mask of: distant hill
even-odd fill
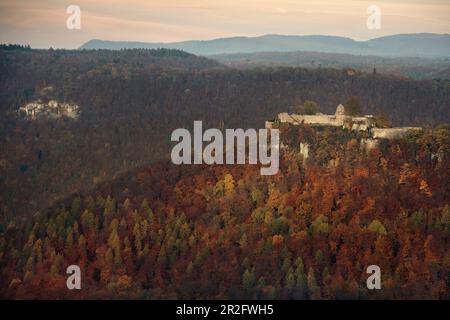
[[[238,53],[264,52],[271,51],[275,52],[306,51],[329,52],[362,55],[372,55],[398,57],[402,56],[415,57],[450,57],[450,34],[441,34],[421,33],[419,34],[403,34],[381,37],[366,41],[356,41],[347,37],[315,35],[302,36],[288,35],[265,35],[257,37],[237,37],[225,38],[202,41],[189,41],[166,43],[153,43],[118,41],[90,40],[79,48],[82,49],[105,49],[116,50],[130,48],[141,48],[152,49],[159,48],[178,49],[199,55],[204,55]]]
[[[218,61],[223,64],[230,67],[242,69],[247,69],[257,67],[301,67],[310,69],[325,68],[334,68],[336,69],[349,68],[371,73],[373,72],[393,75],[410,77],[416,79],[450,79],[450,57],[444,58],[402,57],[388,57],[365,55],[366,56],[337,53],[332,53],[301,51],[293,51],[291,52],[264,52],[211,55],[207,57]]]

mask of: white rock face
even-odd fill
[[[367,151],[368,151],[379,146],[379,140],[377,139],[373,139],[369,138],[367,139],[361,139],[361,148]]]
[[[75,104],[63,103],[59,102],[55,100],[51,100],[45,103],[39,100],[38,101],[30,103],[22,107],[20,107],[18,111],[21,115],[30,120],[34,120],[40,117],[45,117],[55,119],[63,117],[74,119],[77,120],[81,111],[79,106]]]
[[[309,155],[309,144],[305,143],[300,143],[300,151],[299,151],[301,155],[302,155],[304,160],[308,159]]]

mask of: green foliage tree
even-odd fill
[[[251,269],[246,269],[242,277],[242,283],[244,288],[247,289],[252,289],[255,284],[255,272],[253,268]]]
[[[380,128],[387,128],[391,127],[391,123],[388,116],[384,113],[380,113],[374,117],[375,125]]]
[[[285,288],[289,289],[290,290],[294,289],[294,288],[296,285],[296,281],[294,273],[293,273],[291,269],[290,272],[286,275],[285,282]]]
[[[270,225],[270,227],[272,231],[273,234],[280,234],[285,235],[288,233],[289,229],[289,220],[282,216],[275,219],[273,219]]]
[[[306,100],[303,105],[304,113],[306,115],[314,115],[319,112],[319,108],[317,103],[313,101],[307,100]]]
[[[378,219],[375,219],[369,224],[368,229],[373,232],[376,233],[383,235],[386,235],[387,233],[387,232],[384,226]]]
[[[345,111],[346,115],[353,116],[357,116],[361,114],[361,103],[359,99],[355,96],[351,96],[344,105],[345,107]]]
[[[328,219],[325,215],[321,214],[314,220],[311,226],[313,235],[314,234],[328,234],[330,229],[330,227],[328,223]]]
[[[448,204],[444,206],[441,212],[440,224],[442,225],[443,229],[446,233],[448,235],[450,235],[450,207]]]
[[[310,298],[313,299],[320,299],[321,297],[320,287],[317,284],[317,283],[314,271],[312,268],[309,268],[307,278],[307,284],[310,294]]]

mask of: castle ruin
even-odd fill
[[[345,107],[341,104],[339,104],[334,115],[328,115],[320,113],[313,115],[290,114],[286,112],[279,113],[276,119],[271,121],[266,121],[265,125],[266,129],[272,129],[275,123],[287,123],[295,125],[307,124],[312,127],[339,127],[354,131],[367,131],[374,139],[397,139],[402,137],[410,130],[422,130],[422,127],[407,127],[381,128],[377,127],[373,116],[371,115],[358,116],[358,117],[346,115],[345,112]]]
[[[281,123],[287,123],[293,125],[299,125],[306,124],[312,127],[334,127],[346,129],[353,131],[361,131],[369,133],[369,138],[363,139],[362,146],[366,149],[371,149],[377,146],[380,139],[385,139],[389,140],[402,138],[411,130],[422,130],[422,127],[407,127],[381,128],[377,127],[375,119],[372,115],[354,116],[346,115],[345,108],[342,104],[339,104],[334,115],[328,115],[320,113],[313,115],[290,114],[286,112],[279,113],[276,119],[271,121],[266,121],[265,125],[266,129],[272,129]],[[303,149],[303,153],[308,154],[308,146],[302,144]]]
[[[22,115],[29,120],[34,120],[40,117],[46,117],[52,119],[56,119],[61,117],[65,117],[73,119],[78,119],[81,110],[79,106],[74,104],[64,103],[59,102],[55,100],[51,100],[45,103],[40,100],[27,104],[19,108],[18,113]]]

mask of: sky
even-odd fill
[[[358,40],[365,40],[392,34],[425,32],[436,33],[450,33],[450,0],[308,0],[125,0],[98,0],[94,1],[78,0],[0,0],[0,43],[28,44],[35,48],[77,48],[87,41],[93,39],[151,42],[170,42],[188,40],[201,40],[237,36],[256,36],[267,34],[309,35],[314,34],[343,36]],[[369,15],[366,9],[371,5],[377,5],[381,11],[381,28],[377,30],[369,29],[366,24]],[[67,29],[66,22],[70,15],[65,10],[71,5],[76,5],[81,9],[80,29]]]

